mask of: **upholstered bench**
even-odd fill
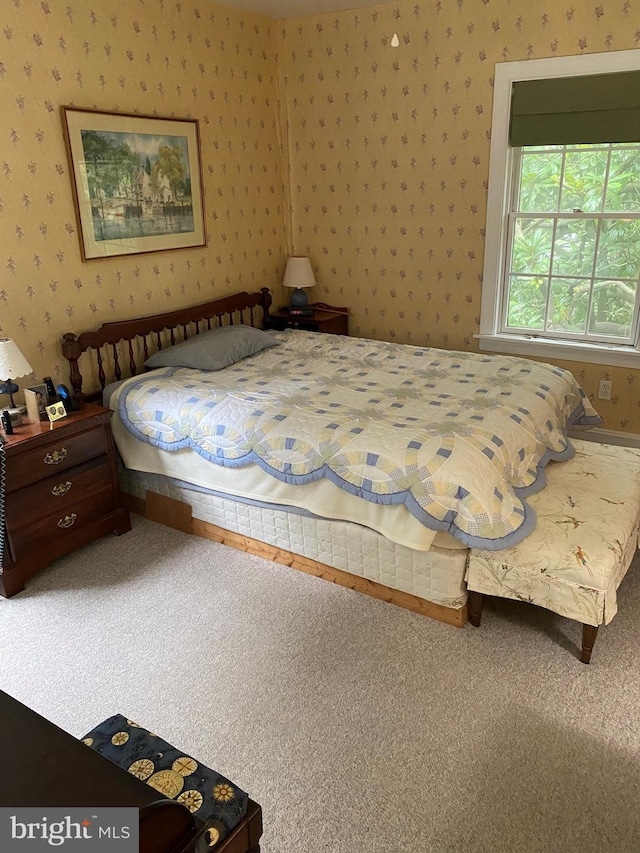
[[[640,515],[640,451],[575,439],[576,454],[571,460],[561,463],[550,462],[546,469],[547,485],[542,491],[527,498],[536,515],[537,523],[533,532],[518,545],[502,551],[470,550],[466,579],[469,592],[470,621],[476,626],[480,624],[484,594],[534,603],[583,624],[581,661],[589,663],[599,625],[611,622],[617,611],[617,590],[630,565],[638,546]]]
[[[224,839],[235,831],[247,814],[248,795],[236,785],[183,751],[177,749],[158,736],[121,715],[117,714],[100,723],[82,739],[85,744],[157,790],[163,798],[175,800],[207,824],[206,836],[209,847],[221,851],[225,849]],[[234,845],[234,850],[242,850],[246,853],[259,853],[258,841],[261,830],[261,819],[246,846]]]

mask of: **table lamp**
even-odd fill
[[[315,286],[316,282],[310,260],[306,257],[292,257],[288,259],[283,285],[292,289],[290,297],[290,307],[299,309],[305,307],[308,302],[308,296],[304,289]]]
[[[33,369],[17,345],[12,339],[0,338],[0,377],[7,377],[6,381],[0,383],[0,393],[9,395],[11,408],[5,407],[10,413],[12,422],[15,426],[21,422],[20,412],[15,406],[13,395],[19,390],[19,386],[11,378],[21,377],[32,373]]]

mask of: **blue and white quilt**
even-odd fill
[[[572,425],[598,425],[601,421],[572,374],[557,367],[513,357],[483,355],[298,331],[274,333],[280,344],[217,372],[175,368],[134,379],[119,397],[119,414],[134,437],[170,452],[190,447],[206,461],[230,468],[256,464],[273,477],[291,484],[305,484],[325,477],[345,491],[377,504],[402,504],[429,529],[447,531],[468,546],[496,550],[516,544],[532,530],[536,520],[524,498],[544,486],[544,467],[550,459],[565,460],[574,454],[565,432]]]

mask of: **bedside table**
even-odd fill
[[[23,590],[25,581],[58,557],[109,532],[120,534],[131,529],[129,514],[121,502],[110,423],[112,411],[96,404],[88,406],[54,423],[25,421],[13,434],[5,436],[6,472],[5,514],[6,518],[3,565],[0,569],[0,595],[9,597]]]
[[[323,305],[312,305],[315,313],[311,316],[290,316],[286,308],[269,315],[267,327],[281,331],[287,328],[293,328],[308,331],[314,331],[332,334],[348,335],[348,309],[344,308],[336,309]]]

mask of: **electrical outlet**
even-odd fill
[[[603,400],[611,400],[612,390],[612,386],[613,384],[611,380],[602,379],[599,384],[598,399]]]

